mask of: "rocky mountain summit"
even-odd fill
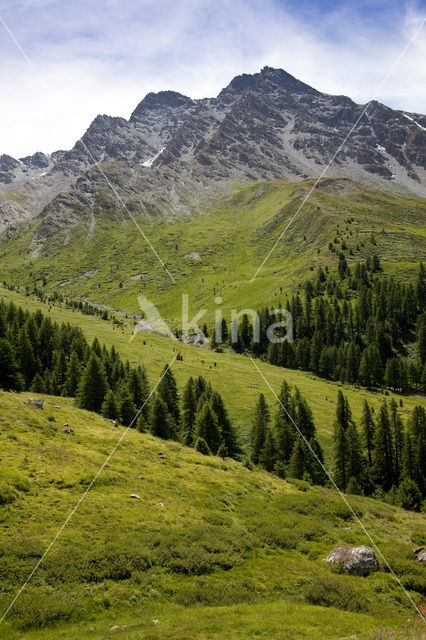
[[[345,177],[383,189],[426,196],[426,116],[394,110],[377,102],[372,102],[366,111],[348,97],[323,94],[280,69],[266,67],[258,74],[237,76],[216,98],[194,100],[173,91],[150,93],[138,104],[129,120],[99,114],[71,150],[56,152],[48,156],[40,152],[19,161],[6,155],[0,156],[0,230],[12,234],[18,223],[41,215],[42,221],[36,230],[35,247],[40,247],[44,236],[53,233],[53,229],[70,229],[86,216],[91,217],[100,191],[124,202],[129,201],[148,214],[152,208],[168,216],[185,215],[211,196],[228,193],[236,182],[277,179],[300,179],[319,176],[342,144],[341,149],[327,170],[327,177]]]

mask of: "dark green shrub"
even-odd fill
[[[354,612],[368,612],[370,607],[367,600],[353,589],[351,585],[336,578],[326,577],[316,577],[312,583],[306,587],[305,592],[306,601],[311,604],[328,607],[333,607]]]
[[[71,619],[79,609],[81,605],[76,593],[52,591],[45,589],[30,590],[26,590],[16,602],[13,609],[12,614],[17,621],[21,629],[37,628],[44,628],[60,621],[67,621]]]

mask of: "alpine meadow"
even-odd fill
[[[12,154],[0,155],[0,634],[6,640],[156,640],[421,640],[426,638],[426,117],[413,107],[421,98],[425,4],[344,3],[238,2],[234,6],[193,0],[171,5],[167,0],[100,4],[78,0],[72,9],[53,0],[45,3],[0,4],[9,97],[0,120]],[[129,117],[97,115],[81,137],[77,137],[102,102],[113,112],[134,107]],[[67,150],[20,152],[39,142],[67,145]],[[343,81],[363,102],[329,91]],[[33,105],[18,98],[31,81],[34,85]],[[248,70],[229,81],[235,66]],[[341,67],[352,60],[351,78]],[[375,95],[369,77],[379,79]],[[317,75],[319,90],[308,83]],[[175,90],[185,86],[191,98]]]

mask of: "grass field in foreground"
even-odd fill
[[[381,570],[364,579],[335,573],[323,559],[336,544],[371,544],[355,522],[339,496],[329,489],[287,482],[263,472],[249,471],[240,463],[202,455],[175,442],[161,440],[130,430],[61,534],[0,628],[4,640],[70,640],[75,638],[149,640],[169,638],[175,640],[280,639],[373,639],[375,631],[384,625],[398,630],[414,616],[407,597],[380,560]],[[124,431],[101,417],[75,408],[71,399],[46,396],[43,411],[23,403],[35,394],[0,393],[0,431],[1,435],[0,494],[3,504],[0,513],[0,611],[4,611]],[[412,548],[425,542],[424,517],[365,497],[348,496],[350,503],[416,603],[426,590],[424,568],[413,560]]]

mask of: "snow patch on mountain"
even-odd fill
[[[158,153],[144,162],[141,163],[142,166],[149,168],[151,168],[156,159],[162,154],[165,149],[165,147],[162,147]]]

